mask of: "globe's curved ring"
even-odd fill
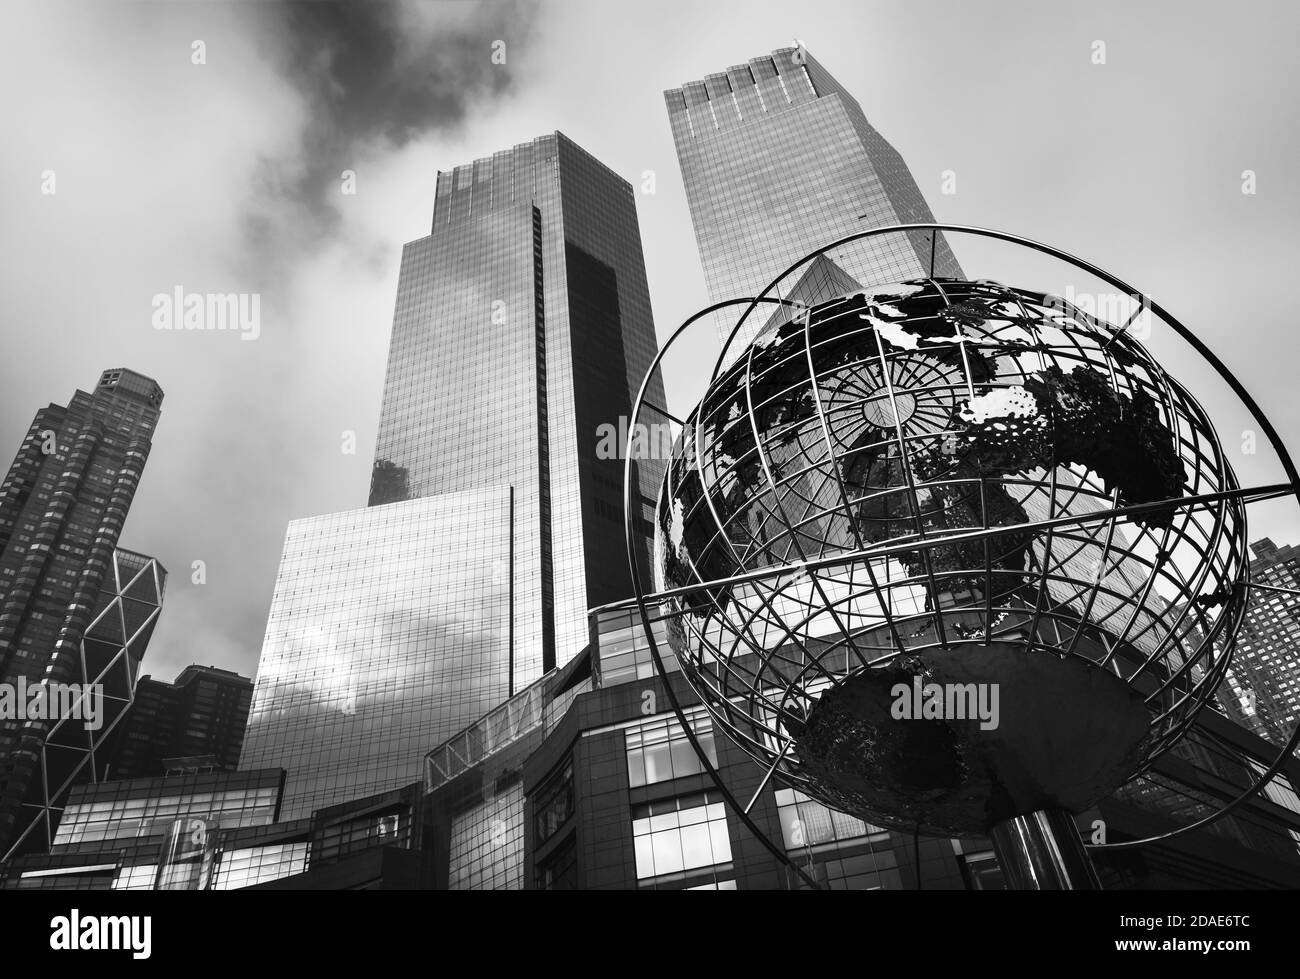
[[[1295,494],[1300,500],[1300,476],[1276,432],[1248,392],[1201,341],[1159,305],[1118,278],[1085,261],[1053,247],[1012,234],[970,226],[920,223],[873,229],[843,237],[807,255],[776,278],[758,297],[732,300],[711,306],[694,315],[678,328],[656,355],[634,405],[629,432],[635,432],[649,380],[674,342],[701,317],[728,306],[748,304],[727,339],[710,376],[716,381],[729,349],[748,317],[760,303],[799,305],[768,295],[789,275],[821,254],[851,242],[880,235],[929,230],[933,243],[935,233],[945,230],[1007,241],[1054,257],[1085,271],[1141,300],[1207,361],[1247,407],[1281,461],[1290,483],[1239,491],[1234,494],[1243,499]],[[793,867],[786,854],[759,831],[748,816],[748,807],[741,808],[721,780],[720,776],[700,751],[700,747],[667,678],[667,673],[651,629],[647,601],[668,595],[646,595],[633,547],[634,531],[630,502],[631,452],[625,453],[624,493],[625,497],[625,532],[630,568],[638,607],[654,661],[680,723],[715,784],[744,823],[782,861]],[[1225,816],[1254,795],[1280,770],[1287,756],[1300,744],[1300,725],[1296,725],[1286,746],[1249,789],[1214,813],[1184,827],[1144,839],[1118,843],[1092,845],[1096,849],[1119,849],[1147,844],[1195,830]],[[760,792],[775,771],[770,769],[759,787]],[[826,563],[853,557],[842,554]]]

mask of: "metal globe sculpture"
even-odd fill
[[[655,516],[658,594],[667,607],[669,643],[690,685],[721,729],[781,782],[871,823],[930,835],[971,836],[1027,812],[1083,810],[1135,776],[1181,735],[1221,681],[1245,604],[1246,530],[1242,493],[1201,405],[1131,336],[1052,296],[990,283],[930,278],[868,288],[799,310],[786,301],[759,335],[713,382],[685,424],[669,461]]]

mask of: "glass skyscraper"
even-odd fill
[[[844,236],[882,226],[935,220],[901,155],[869,124],[858,102],[803,48],[787,47],[664,92],[710,302],[758,295],[769,283],[806,254]],[[835,253],[835,269],[823,262],[806,271],[795,298],[811,304],[842,294],[844,279],[862,284],[902,281],[930,274],[930,235],[919,233],[871,238]],[[960,277],[963,273],[941,234],[934,243],[934,275]],[[762,327],[765,318],[752,318],[727,354],[733,358]],[[719,330],[734,324],[735,315],[719,320]]]
[[[1218,702],[1226,714],[1279,746],[1285,744],[1300,717],[1300,600],[1294,592],[1300,589],[1300,548],[1290,545],[1278,546],[1267,536],[1250,544],[1255,556],[1250,565],[1251,580],[1255,584],[1250,593],[1250,603],[1237,636],[1230,669],[1218,692]]]
[[[423,754],[584,648],[588,609],[631,593],[623,531],[622,462],[605,451],[604,426],[619,430],[656,351],[632,186],[556,132],[438,175],[432,233],[404,248],[368,508],[292,522],[286,541],[260,664],[240,767],[287,768],[286,817],[418,780]],[[647,552],[651,536],[649,514],[663,463],[644,458],[636,471],[642,503],[637,527]],[[649,399],[662,406],[663,390],[656,377]]]
[[[587,609],[631,594],[622,529],[622,464],[599,453],[601,425],[620,426],[657,350],[632,186],[557,131],[438,175],[432,233],[404,249],[369,504],[373,505],[495,485],[513,485],[515,492],[516,689],[574,655],[585,642]],[[639,464],[640,493],[652,500],[663,468],[655,460]],[[662,387],[657,377],[648,398],[662,406]],[[647,509],[639,526],[647,542],[650,534]]]
[[[422,754],[510,696],[512,621],[510,555],[513,491],[505,485],[296,520],[289,527],[271,607],[240,768],[287,768],[284,818],[298,818],[320,808],[420,779]]]

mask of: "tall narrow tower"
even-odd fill
[[[664,92],[710,300],[714,302],[756,295],[795,261],[836,239],[874,227],[935,220],[902,157],[867,120],[857,101],[802,47],[786,47]],[[812,304],[847,291],[847,284],[902,281],[930,274],[932,244],[928,232],[863,242],[838,258],[838,268],[821,261],[797,286],[797,299]],[[962,277],[961,269],[941,234],[933,241],[935,275]],[[751,320],[728,354],[738,354],[762,324],[762,318]]]
[[[283,811],[287,817],[419,779],[423,754],[585,647],[588,608],[631,595],[622,521],[622,465],[605,432],[619,431],[656,350],[632,186],[558,132],[438,174],[431,234],[404,247],[370,494],[364,509],[294,521],[289,528],[260,662],[241,767],[285,767],[289,772]],[[641,538],[648,551],[652,534],[648,517],[663,463],[651,458],[638,460]],[[649,400],[664,404],[656,378]]]
[[[98,641],[92,626],[106,631],[122,650],[135,642],[137,653],[144,643],[105,624],[102,614],[111,606],[124,629],[119,591],[131,582],[120,582],[115,550],[149,452],[164,393],[154,380],[126,369],[105,370],[92,392],[77,391],[67,406],[51,404],[38,411],[0,488],[0,683],[27,686],[81,683],[88,679],[83,640]],[[32,780],[43,780],[45,741],[59,718],[0,718],[0,857],[25,827],[19,825],[25,800],[38,792]],[[148,602],[153,611],[131,625],[151,630],[161,598],[161,582],[150,559],[142,558],[149,566]]]
[[[404,249],[370,496],[371,505],[506,484],[515,488],[516,667],[520,681],[575,655],[585,641],[585,609],[631,594],[622,539],[622,464],[600,451],[602,425],[620,425],[657,350],[634,199],[631,185],[557,131],[438,175],[432,233]],[[639,467],[642,494],[653,499],[662,466],[646,459]],[[650,400],[663,404],[657,379]]]

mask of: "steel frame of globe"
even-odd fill
[[[783,596],[784,586],[777,587],[770,598],[762,603],[743,623],[743,628],[735,630],[736,640],[724,657],[720,641],[707,639],[692,623],[692,629],[698,642],[711,647],[712,658],[726,659],[729,665],[743,639],[749,639],[750,651],[761,657],[765,649],[773,654],[763,659],[759,672],[772,666],[772,661],[779,658],[793,667],[806,660],[808,664],[794,677],[781,677],[786,683],[787,694],[797,690],[804,695],[810,693],[806,673],[814,666],[823,673],[822,679],[832,683],[836,682],[836,674],[826,671],[822,665],[828,651],[824,649],[815,657],[811,657],[806,646],[796,637],[804,632],[812,620],[824,612],[830,612],[847,645],[857,657],[859,667],[865,669],[878,665],[896,657],[905,647],[898,630],[900,626],[932,620],[940,641],[928,645],[948,646],[948,638],[945,634],[944,616],[954,610],[942,611],[938,609],[919,611],[900,617],[889,607],[885,612],[885,624],[890,632],[891,644],[878,648],[885,650],[884,655],[868,660],[854,640],[854,633],[841,622],[836,610],[837,602],[832,602],[818,578],[814,583],[818,591],[817,601],[808,605],[808,614],[782,630],[778,622],[777,631],[783,633],[777,648],[782,648],[787,640],[799,648],[800,656],[798,661],[790,661],[776,655],[769,643],[755,639],[751,630],[760,613],[771,612],[776,601]],[[1064,618],[1056,613],[1045,613],[1042,600],[1049,581],[1079,588],[1080,579],[1066,576],[1060,572],[1064,570],[1065,561],[1058,562],[1058,574],[1050,574],[1052,551],[1051,533],[1058,527],[1078,525],[1078,518],[1067,518],[1050,526],[1047,540],[1044,544],[1044,558],[1038,585],[1038,596],[1035,603],[1029,631],[1033,635],[1046,617],[1057,634],[1056,643],[1044,647],[1054,652],[1060,651],[1060,627],[1063,623],[1074,632],[1065,652],[1075,656],[1084,632],[1077,628],[1078,616],[1072,614]],[[876,558],[893,553],[912,550],[914,546],[922,549],[927,559],[925,571],[901,580],[890,578],[887,582],[887,588],[882,589],[875,577],[870,562],[864,562],[871,581],[872,592],[878,595],[901,587],[905,590],[910,587],[925,585],[933,594],[938,579],[959,577],[966,572],[937,573],[929,559],[929,546],[910,543],[891,548],[880,543],[868,548],[863,547],[862,538],[855,525],[853,529],[857,551],[842,555],[832,563],[857,564],[859,557],[870,555]],[[1205,462],[1211,472],[1222,473],[1230,478],[1231,474],[1207,419],[1195,416],[1199,409],[1180,387],[1178,406],[1172,405],[1168,391],[1171,381],[1152,361],[1145,365],[1161,381],[1161,389],[1154,393],[1162,396],[1167,412],[1172,418],[1201,423],[1196,430],[1198,450],[1202,441],[1207,442],[1215,457],[1209,460],[1203,451],[1197,451],[1195,462]],[[1123,646],[1140,614],[1145,614],[1151,620],[1138,636],[1149,632],[1156,623],[1149,612],[1143,612],[1155,581],[1155,571],[1169,571],[1163,564],[1147,563],[1151,572],[1137,604],[1133,605],[1133,613],[1114,639],[1114,648],[1099,662],[1103,667],[1111,665],[1116,650]],[[800,530],[807,524],[822,521],[825,511],[814,514],[797,523],[790,521],[782,502],[777,498],[777,506],[780,511],[780,524],[786,527],[798,553],[797,565],[806,568],[814,565],[799,543]],[[822,378],[813,376],[817,373],[811,363],[812,346],[808,333],[810,320],[806,315],[804,323],[804,340],[809,359],[809,373],[818,407],[817,416],[821,426],[821,432],[832,457],[836,457],[826,419],[826,411],[820,400],[817,384]],[[1090,619],[1093,606],[1099,594],[1106,592],[1110,598],[1122,604],[1128,595],[1106,587],[1100,579],[1083,585],[1089,589],[1082,616],[1083,620]],[[755,348],[751,347],[744,378],[747,397],[746,407],[751,429],[756,435],[758,430],[754,419],[752,357]],[[709,514],[718,530],[710,544],[722,538],[734,555],[736,541],[725,540],[727,528],[713,505],[711,496],[706,492],[702,497],[709,506]],[[1107,538],[1103,551],[1104,563],[1110,562],[1112,549],[1123,554],[1122,560],[1131,563],[1137,560],[1132,545],[1123,551],[1112,547],[1114,520],[1108,522]],[[900,451],[907,482],[907,490],[914,512],[919,510],[917,495],[918,482],[911,470],[907,455]],[[1197,581],[1191,585],[1182,581],[1171,581],[1171,587],[1186,592],[1199,590],[1209,576],[1212,561],[1202,562],[1202,569]],[[756,439],[754,450],[763,464],[764,473],[769,489],[775,491],[778,485],[773,476],[768,454],[764,454],[761,440]],[[1156,720],[1161,722],[1179,709],[1185,715],[1199,708],[1204,703],[1204,698],[1190,707],[1183,706],[1189,695],[1170,705]],[[805,468],[783,476],[780,485],[788,489],[796,480],[801,480],[817,469],[818,462],[814,461]],[[1099,489],[1093,496],[1110,507],[1107,511],[1100,512],[1098,516],[1113,517],[1118,506],[1116,493],[1107,494]],[[986,631],[985,644],[992,638],[989,628],[994,591],[988,588],[982,605]],[[1194,665],[1194,661],[1186,659],[1181,667],[1156,692],[1162,695]],[[988,534],[978,538],[984,542],[984,560],[983,575],[987,581],[992,575],[989,542],[994,535]],[[986,482],[978,477],[962,479],[943,479],[942,484],[949,487],[965,483],[976,484],[980,490],[982,502]],[[1219,618],[1214,621],[1212,631],[1198,649],[1213,648],[1212,643],[1224,626],[1224,620]],[[851,505],[840,473],[836,470],[836,482],[841,503],[846,513]],[[1149,669],[1156,660],[1159,648],[1142,665],[1127,678],[1130,682]],[[935,542],[946,547],[956,540],[970,539],[958,533],[949,531]],[[906,441],[924,436],[903,436],[901,422],[895,421],[900,450],[905,449]],[[1001,485],[1019,484],[1030,487],[1039,486],[1038,480],[1010,480],[1005,478],[999,481]],[[709,576],[709,582],[704,582],[705,577],[692,561],[692,570],[698,581],[711,585],[720,580],[715,576]],[[696,445],[700,442],[698,435],[707,401],[701,405],[694,430]],[[1090,538],[1071,540],[1079,545],[1070,556],[1077,555],[1082,548],[1096,543]],[[1157,548],[1158,555],[1168,551],[1170,534],[1167,530]],[[899,415],[893,408],[895,393],[887,376],[886,390],[891,400],[891,415]],[[1190,540],[1186,522],[1178,531],[1177,538],[1186,544]],[[1056,471],[1053,467],[1050,494],[1053,507],[1056,501]],[[773,705],[777,716],[783,716],[788,700],[784,696],[779,704]],[[1074,484],[1070,502],[1078,499],[1086,484]],[[1082,362],[1091,363],[1086,352],[1076,341],[1075,348]],[[853,499],[852,504],[858,506],[870,501],[872,494],[867,494]],[[764,750],[758,738],[748,738],[757,753]],[[705,468],[697,456],[695,471],[702,479]],[[751,453],[747,452],[738,458],[728,457],[734,467]],[[733,728],[733,735],[738,733],[730,719],[718,718],[724,725]],[[1229,559],[1241,564],[1242,554],[1234,551]],[[1234,503],[1230,496],[1216,499],[1221,505]],[[880,491],[879,496],[887,496],[897,491],[893,487]],[[925,646],[907,642],[906,647],[910,652]],[[729,701],[725,690],[721,690],[719,700],[724,705]],[[1220,529],[1223,519],[1222,508],[1216,520],[1216,530]],[[918,540],[925,537],[918,517],[917,524]],[[1223,567],[1216,579],[1229,572],[1236,573],[1233,568]],[[975,396],[968,376],[964,390]],[[1013,533],[1026,525],[1019,522],[1006,532]],[[763,549],[771,550],[772,540],[767,538],[762,545]],[[1043,527],[1046,521],[1037,520],[1031,525],[1037,529]],[[751,683],[746,689],[751,698],[757,691]],[[1165,739],[1172,740],[1178,731],[1166,731]],[[893,436],[883,438],[879,444],[893,444]],[[770,576],[774,572],[767,569],[760,573],[761,579]],[[940,289],[939,293],[946,303],[950,303],[945,290]],[[1194,467],[1199,481],[1202,474],[1200,464]],[[741,515],[733,513],[725,523],[730,523]],[[780,737],[770,726],[766,728],[769,735]],[[1040,350],[1040,366],[1045,366],[1045,358]],[[987,511],[983,531],[989,531]],[[1137,378],[1125,376],[1132,387]],[[1213,686],[1206,685],[1205,696],[1209,696]],[[1018,300],[1019,309],[1024,313],[1024,301]],[[751,720],[755,714],[751,709],[745,716]],[[847,618],[851,616],[851,610],[846,608],[843,615]],[[856,332],[867,333],[872,328],[864,327]],[[1113,379],[1117,368],[1112,364],[1110,370]],[[1011,631],[1017,624],[1013,622],[1004,632]],[[1061,609],[1067,603],[1059,602],[1055,608]],[[718,485],[719,481],[716,477],[710,490]],[[765,763],[766,759],[756,754],[756,759]],[[760,543],[750,532],[752,543]],[[845,334],[837,334],[835,339],[842,340]],[[720,618],[717,625],[722,626],[727,623]],[[668,486],[672,481],[672,472],[670,468]],[[837,506],[829,509],[833,513],[839,510]],[[926,483],[927,488],[934,483],[932,479]],[[821,320],[818,325],[823,327],[827,321]],[[963,347],[963,361],[968,362]],[[797,351],[790,359],[798,359]],[[1242,515],[1238,512],[1233,514],[1239,519]],[[1084,657],[1093,663],[1094,657]],[[1132,586],[1132,582],[1125,582],[1125,586]],[[734,373],[735,365],[727,374]],[[1118,567],[1119,561],[1113,561],[1114,566]],[[1199,494],[1209,500],[1208,494]],[[797,422],[789,427],[798,428]],[[779,432],[774,439],[780,441]],[[882,369],[882,374],[888,374],[887,370]],[[953,386],[961,390],[961,384]],[[1193,524],[1192,529],[1201,529]],[[999,596],[1005,598],[1009,592]],[[1179,621],[1187,615],[1185,611]],[[835,371],[837,378],[841,372]],[[750,723],[747,719],[742,725]],[[838,644],[833,642],[832,649]]]
[[[729,300],[701,310],[678,327],[653,360],[634,404],[629,431],[635,432],[645,398],[647,386],[668,350],[698,319],[732,305],[749,304],[728,337],[710,376],[710,385],[717,380],[729,348],[749,315],[762,303],[773,303],[798,309],[808,309],[800,303],[767,295],[792,273],[816,257],[846,244],[879,235],[929,231],[932,264],[935,238],[939,232],[961,233],[999,240],[1025,247],[1068,263],[1141,300],[1139,307],[1126,323],[1114,330],[1105,348],[1125,335],[1139,312],[1146,307],[1168,325],[1214,369],[1246,407],[1274,448],[1290,482],[1243,489],[1234,485],[1231,489],[1127,507],[1115,507],[1116,493],[1110,509],[1087,519],[1076,515],[1035,522],[1036,529],[1047,528],[1049,535],[1058,527],[1077,526],[1095,519],[1113,519],[1173,505],[1180,508],[1223,501],[1241,505],[1291,494],[1300,500],[1300,477],[1283,443],[1252,397],[1224,365],[1195,335],[1152,299],[1099,267],[1051,246],[1004,232],[971,226],[930,223],[914,223],[873,229],[840,238],[809,254],[775,278],[760,296]],[[672,688],[651,627],[648,604],[720,587],[760,580],[795,569],[769,568],[648,594],[635,555],[632,510],[630,506],[632,452],[625,452],[624,496],[626,541],[635,594],[634,602],[638,609],[654,663],[679,722],[715,786],[751,832],[779,859],[816,888],[816,884],[754,824],[747,813],[776,772],[791,743],[790,739],[764,775],[748,806],[740,806],[702,750]],[[1153,843],[1191,832],[1226,816],[1252,797],[1280,770],[1287,756],[1300,744],[1300,723],[1276,757],[1247,790],[1211,814],[1175,830],[1124,843],[1092,844],[1089,849],[1104,850],[1129,848]],[[1203,694],[1188,715],[1187,725],[1212,694],[1229,666],[1232,643],[1244,612],[1245,602],[1239,602],[1235,621],[1230,622],[1223,655],[1216,661],[1214,671],[1198,684]],[[799,562],[797,567],[806,572],[883,555],[888,549],[880,547]],[[986,527],[962,532],[961,539],[984,540],[1016,531],[1016,526]],[[1246,590],[1250,587],[1248,559],[1232,587]],[[1199,410],[1194,398],[1176,381],[1164,375],[1169,384]],[[917,548],[917,541],[893,546],[897,550]],[[671,419],[662,406],[648,405]],[[945,534],[941,543],[954,541],[954,535]],[[770,488],[776,487],[765,464]],[[891,400],[892,416],[898,418],[897,409]],[[805,313],[805,331],[811,318]],[[986,642],[992,637],[990,628],[985,635]],[[815,380],[817,376],[814,368],[810,375]],[[1082,631],[1076,632],[1075,646]],[[752,396],[749,405],[752,422]]]

